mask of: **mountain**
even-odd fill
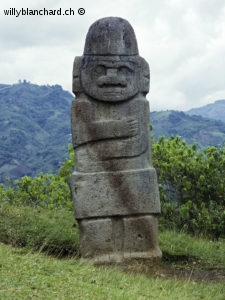
[[[176,135],[180,136],[184,139],[189,143],[197,142],[200,147],[211,146],[217,146],[225,144],[225,123],[221,121],[210,119],[195,115],[189,115],[183,112],[176,111],[170,110],[166,110],[168,111],[152,112],[150,116],[150,121],[153,128],[152,133],[156,140],[160,136],[164,136],[167,138],[171,135],[177,136]]]
[[[0,84],[0,138],[1,142],[0,153],[0,181],[2,181],[7,177],[16,178],[25,175],[36,175],[41,172],[52,173],[56,172],[62,162],[66,158],[68,144],[71,140],[70,129],[70,105],[73,98],[72,94],[63,90],[60,85],[48,86],[41,86],[29,83],[25,81],[12,85]]]
[[[219,120],[225,122],[225,100],[218,100],[213,103],[198,108],[194,108],[187,111],[186,114],[193,115],[200,115],[200,116],[212,119]]]
[[[49,173],[56,173],[64,160],[68,155],[67,151],[68,143],[71,143],[70,114],[70,108],[73,95],[66,91],[59,85],[41,85],[32,84],[24,80],[25,81],[10,85],[0,83],[0,183],[7,177],[14,179],[26,175],[39,175],[40,172]],[[152,135],[156,138],[161,135],[168,137],[172,134],[178,135],[187,140],[188,143],[196,142],[202,147],[210,145],[222,145],[225,141],[225,123],[219,120],[215,120],[185,113],[176,111],[168,110],[168,111],[151,112]],[[225,100],[220,100],[209,106],[208,112],[215,111],[218,104],[224,105]],[[225,110],[220,105],[221,117]]]

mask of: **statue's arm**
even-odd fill
[[[138,121],[136,119],[129,117],[118,120],[109,120],[97,121],[92,123],[92,137],[96,140],[106,139],[121,138],[131,137],[137,134],[138,125]]]
[[[92,107],[91,107],[90,103],[83,103],[83,105],[79,104],[72,106],[72,113],[71,117],[72,123],[72,135],[73,143],[74,147],[90,142],[107,139],[127,138],[134,136],[138,133],[138,121],[133,117],[129,117],[118,120],[94,120]]]

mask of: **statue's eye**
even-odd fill
[[[99,65],[97,66],[96,66],[94,70],[97,75],[102,75],[106,74],[106,70],[104,66],[103,65]]]
[[[123,75],[127,75],[133,72],[133,70],[132,69],[127,67],[128,66],[123,66],[119,67],[119,74]]]

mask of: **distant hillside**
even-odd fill
[[[194,108],[187,111],[186,113],[190,115],[200,115],[200,116],[212,119],[219,120],[225,122],[225,100],[218,100],[213,103],[198,108]]]
[[[152,112],[151,114],[150,121],[153,127],[152,133],[155,138],[162,135],[162,136],[169,137],[171,134],[180,136],[186,140],[189,143],[197,142],[201,148],[202,147],[213,145],[223,145],[225,142],[225,123],[215,120],[209,119],[194,115],[195,116],[188,115],[183,112],[168,110],[169,111]]]
[[[73,98],[72,94],[63,90],[60,85],[50,86],[40,86],[23,81],[22,83],[10,85],[0,85],[0,138],[1,142],[0,151],[0,182],[7,176],[14,178],[25,175],[34,175],[40,172],[56,172],[60,165],[67,155],[67,146],[70,141],[70,104]]]
[[[61,164],[67,156],[67,147],[71,140],[70,117],[70,107],[73,96],[69,92],[65,91],[58,85],[50,86],[46,85],[40,86],[24,81],[17,84],[10,85],[0,84],[0,182],[7,177],[16,178],[26,175],[37,175],[41,172],[48,173],[56,173]],[[172,134],[178,135],[187,140],[188,143],[197,142],[202,147],[210,145],[222,145],[225,141],[225,123],[216,120],[208,119],[198,116],[192,116],[182,112],[174,111],[151,112],[151,123],[153,127],[152,133],[156,138],[161,135],[168,137]],[[225,100],[220,100],[209,106],[212,111],[215,111],[214,106],[225,104]],[[222,105],[220,109],[222,112]]]

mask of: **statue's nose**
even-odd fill
[[[113,77],[117,76],[117,68],[108,68],[106,74],[106,75],[110,77]]]
[[[106,70],[106,74],[102,76],[100,76],[97,80],[97,84],[99,87],[114,86],[126,87],[127,85],[126,78],[123,77],[125,76],[119,76],[118,73],[118,69],[116,68],[107,68]]]

